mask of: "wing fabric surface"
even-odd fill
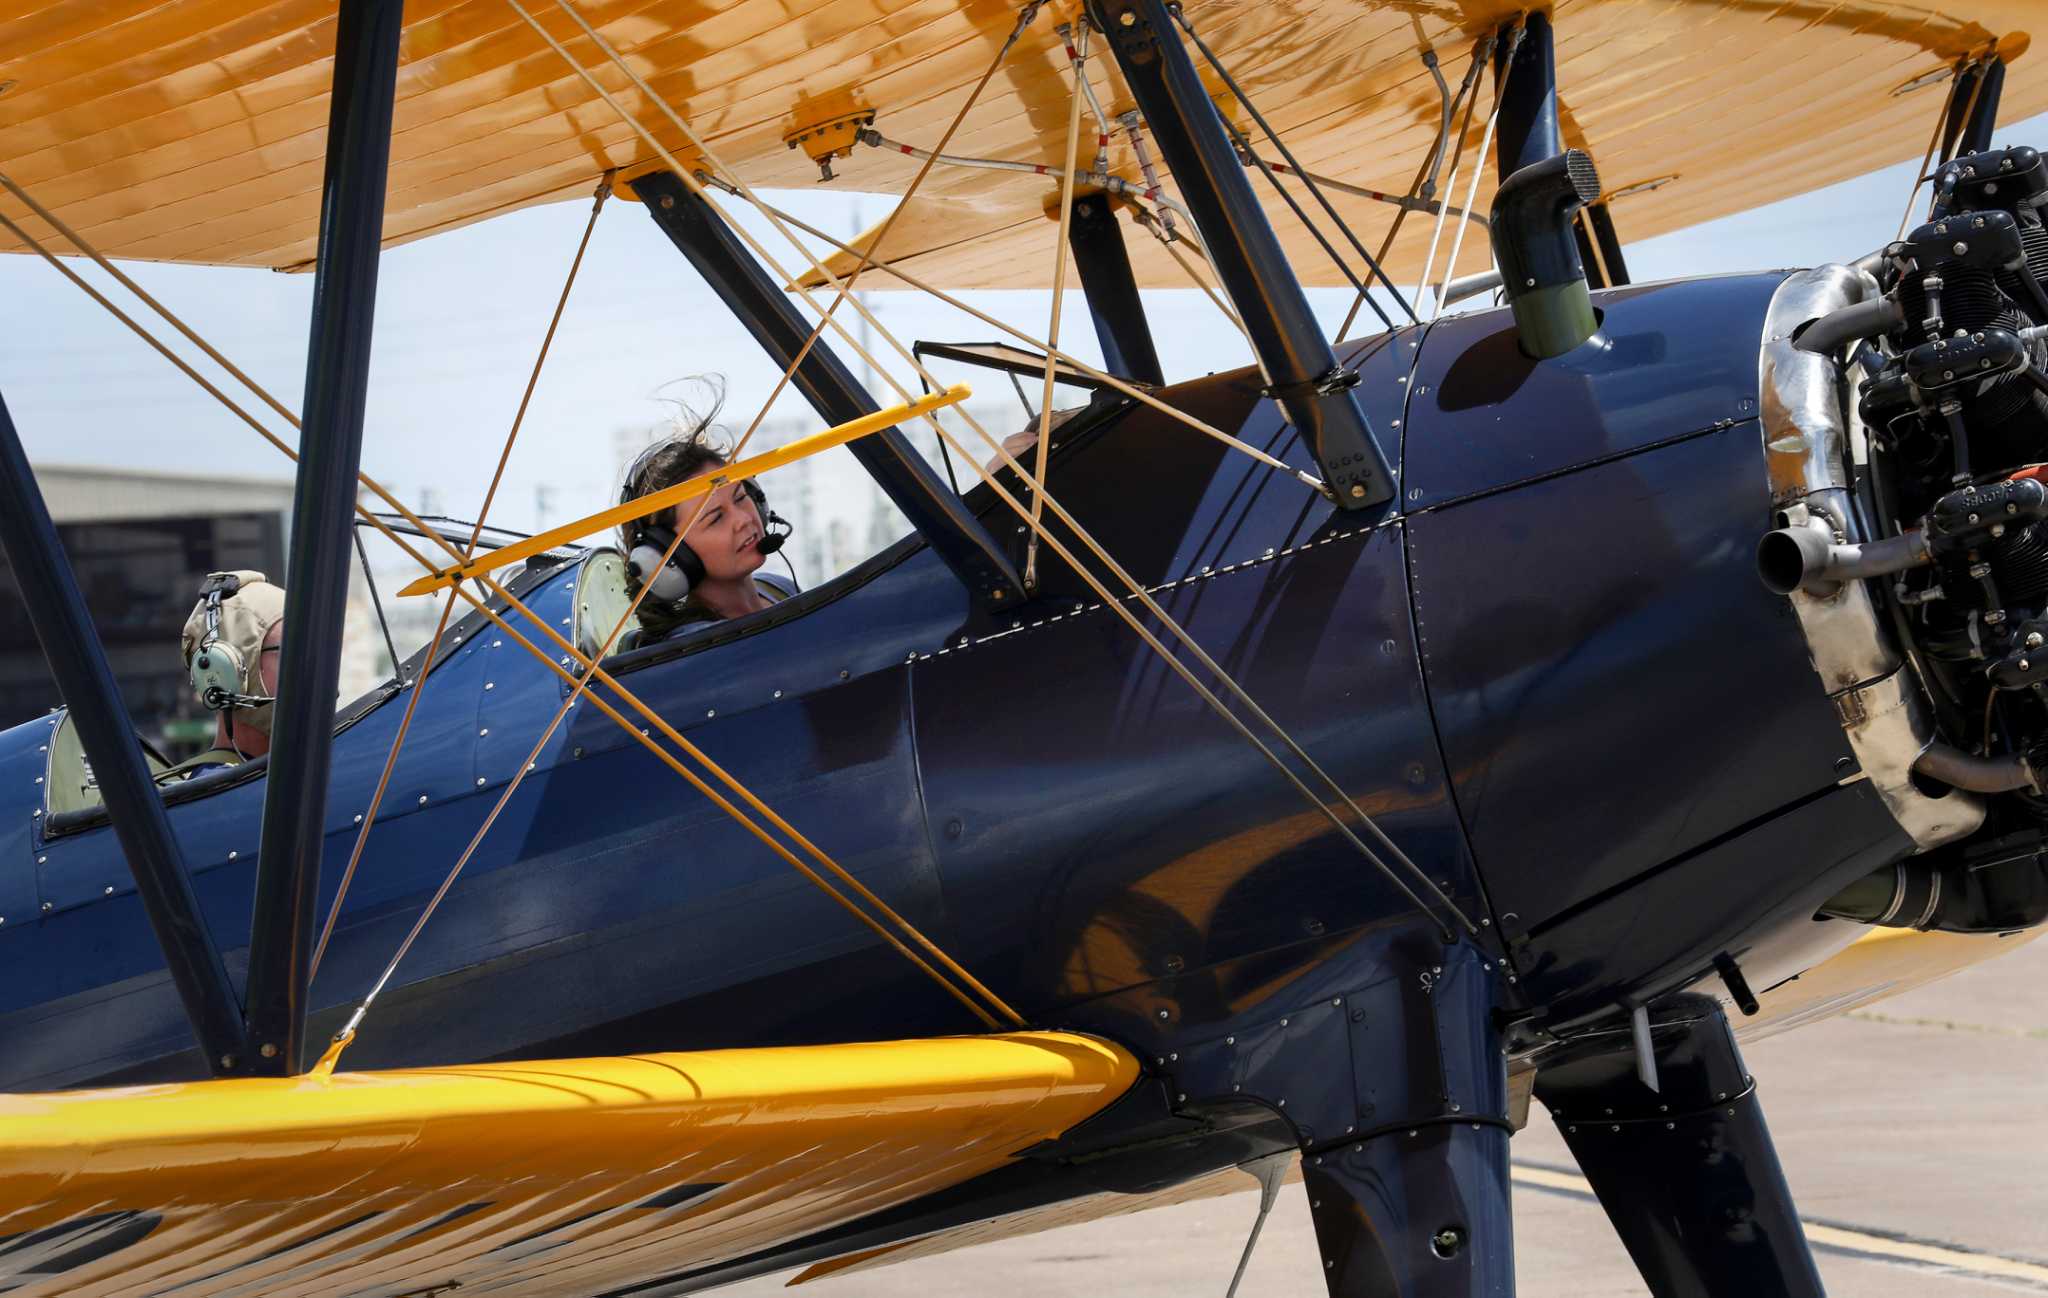
[[[276,1080],[235,1080],[0,1097],[0,1289],[19,1294],[175,1293],[195,1295],[441,1292],[438,1285],[496,1294],[595,1293],[741,1256],[955,1185],[1086,1119],[1122,1094],[1139,1073],[1135,1059],[1111,1044],[1071,1034],[1023,1033],[1007,1036],[484,1065]]]
[[[1675,175],[1675,180],[1616,200],[1613,218],[1629,240],[1666,232],[1920,156],[1945,94],[1942,69],[1997,46],[2008,60],[2004,121],[2048,111],[2048,76],[2024,52],[2038,0],[1557,0],[1560,117],[1615,191]],[[335,20],[332,4],[306,0],[225,0],[169,5],[130,0],[0,0],[0,168],[112,256],[303,269],[314,253]],[[883,136],[930,148],[1013,26],[1018,5],[987,0],[576,0],[577,7],[753,186],[815,188],[817,167],[784,137],[851,103],[871,110]],[[398,243],[532,204],[586,196],[603,171],[652,162],[642,143],[501,0],[409,0],[398,94],[385,238]],[[1519,13],[1521,0],[1188,0],[1188,16],[1311,171],[1370,189],[1404,193],[1435,136],[1441,104],[1419,52],[1433,45],[1455,84],[1476,38]],[[1056,230],[1046,216],[1047,176],[939,167],[920,193],[935,202],[884,251],[943,288],[1045,287]],[[951,152],[1038,165],[1060,158],[1072,75],[1050,16],[1040,14],[963,124]],[[529,7],[672,150],[684,148],[679,133],[552,3]],[[842,191],[901,192],[917,165],[905,156],[861,147],[834,165]],[[1259,186],[1298,274],[1311,285],[1345,282],[1276,198]],[[1140,284],[1186,287],[1185,275],[1147,235],[1131,238]],[[1411,283],[1430,239],[1429,219],[1408,220],[1389,269]],[[1097,93],[1112,118],[1132,103],[1107,52],[1090,62]],[[1335,201],[1371,242],[1394,209],[1342,194]],[[1125,180],[1143,180],[1121,131],[1108,162]],[[1466,153],[1473,155],[1494,90],[1488,79]]]

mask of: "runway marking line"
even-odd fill
[[[2048,1292],[2048,1265],[2005,1256],[1883,1234],[1859,1228],[1811,1220],[1801,1220],[1807,1238],[1814,1246],[1880,1261],[2022,1282]],[[1590,1183],[1577,1174],[1535,1164],[1516,1162],[1511,1167],[1511,1180],[1535,1188],[1598,1202]]]

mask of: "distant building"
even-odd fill
[[[40,465],[35,472],[138,734],[173,760],[204,747],[214,732],[214,718],[192,694],[180,657],[179,635],[207,572],[253,568],[283,585],[293,485],[291,479],[160,473],[96,467]],[[11,568],[0,557],[0,726],[12,726],[62,705]],[[388,676],[389,666],[359,572],[352,581],[339,695],[354,698]]]

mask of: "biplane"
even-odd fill
[[[1507,1149],[1534,1096],[1551,1112],[1653,1293],[1818,1295],[1821,1286],[1736,1039],[1817,1020],[2004,950],[2048,921],[2048,294],[2048,166],[1995,124],[2048,109],[2018,0],[1567,0],[1551,8],[1374,0],[411,0],[16,0],[0,9],[0,250],[100,265],[133,301],[78,282],[299,468],[271,754],[160,790],[132,730],[13,426],[0,407],[0,530],[66,705],[0,738],[0,1273],[17,1293],[680,1294],[802,1265],[806,1281],[1010,1233],[1303,1175],[1331,1294],[1450,1298],[1514,1291]],[[416,516],[359,469],[380,248],[592,191],[631,195],[831,429],[774,461],[843,442],[915,529],[852,570],[753,615],[620,649],[640,597],[601,516],[525,540]],[[1899,238],[1816,268],[1634,284],[1619,235],[1647,236],[1921,157]],[[307,387],[297,409],[260,388],[118,264],[156,260],[312,271]],[[858,285],[939,295],[1003,336],[953,355],[1044,374],[1033,436],[1008,448],[883,327],[874,332],[930,390],[856,382]],[[413,556],[442,624],[385,688],[331,712],[355,517]],[[1195,284],[1232,316],[1255,364],[1168,385],[1140,289]],[[901,195],[887,219],[842,243],[774,206],[777,189],[821,183]],[[1051,286],[1052,319],[1019,328],[955,295]],[[958,491],[898,427],[921,419],[977,481]],[[1080,290],[1103,364],[1060,346],[1067,287]],[[1336,338],[1309,311],[1304,285],[1356,290]],[[160,340],[168,330],[233,376],[209,380]],[[1448,300],[1491,288],[1498,308],[1446,313]],[[1055,382],[1090,394],[1054,421]]]

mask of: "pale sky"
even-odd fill
[[[413,504],[430,488],[446,512],[469,517],[478,505],[589,208],[582,200],[508,215],[389,251],[383,261],[363,466]],[[536,523],[536,488],[551,488],[548,522],[595,510],[614,499],[617,430],[658,424],[663,386],[696,373],[724,374],[730,391],[725,420],[742,428],[779,375],[635,203],[616,198],[603,213],[491,521],[526,530]],[[6,304],[0,385],[32,462],[107,465],[244,476],[288,475],[283,459],[37,258],[0,256],[0,301]],[[1636,280],[1850,260],[1894,237],[1913,164],[1908,162],[1805,196],[1659,238],[1625,244]],[[301,403],[311,275],[135,263],[123,268],[294,409]],[[1169,379],[1249,363],[1244,342],[1193,289],[1145,294]],[[870,299],[882,321],[904,340],[983,341],[994,331],[947,307],[905,292],[881,292]],[[821,227],[850,233],[885,213],[889,199],[812,190],[770,196]],[[1040,292],[973,294],[980,307],[1042,336],[1050,297]],[[1098,350],[1077,292],[1070,297],[1063,343],[1092,362]],[[2046,142],[2048,116],[2000,130],[1998,143]],[[1310,293],[1332,332],[1349,304],[1349,290]],[[1007,400],[1007,387],[978,374],[977,404]],[[778,413],[810,417],[801,401],[785,396]],[[1620,234],[1629,234],[1626,199],[1613,208]],[[1483,252],[1468,244],[1461,270],[1477,269]],[[95,268],[74,261],[80,272],[105,285]]]

